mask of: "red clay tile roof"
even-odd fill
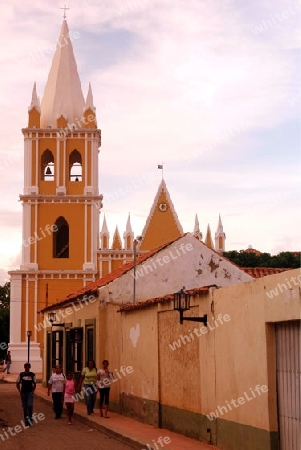
[[[158,298],[149,299],[145,301],[126,304],[121,307],[117,312],[125,312],[140,309],[151,307],[156,305],[159,304],[167,303],[173,300],[173,294],[169,294],[162,297]],[[187,291],[191,296],[195,296],[198,294],[202,293],[204,294],[209,292],[210,287],[216,287],[215,285],[213,286],[206,286],[199,288],[188,290]]]
[[[247,267],[249,268],[244,267],[240,268],[243,270],[249,275],[254,278],[260,278],[265,276],[270,275],[281,273],[288,270],[293,270],[289,268],[275,268],[255,267]]]

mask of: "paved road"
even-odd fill
[[[37,422],[33,427],[24,429],[21,422],[23,418],[19,394],[16,389],[15,385],[0,383],[0,448],[4,450],[58,450],[81,450],[84,448],[104,448],[107,450],[132,450],[132,447],[95,429],[80,422],[75,419],[73,425],[69,426],[66,416],[59,420],[55,420],[51,406],[42,401],[38,398],[35,398],[34,411],[39,414],[41,421],[37,415]],[[12,427],[12,432],[16,436],[12,436],[7,427]],[[17,432],[13,428],[18,425]],[[42,420],[42,414],[46,417]]]

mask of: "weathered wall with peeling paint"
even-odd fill
[[[187,234],[169,246],[163,249],[137,266],[136,269],[136,301],[139,301],[176,292],[184,286],[189,289],[210,285],[226,286],[252,280],[252,278],[241,269],[217,253],[195,238],[189,232]],[[134,268],[120,278],[115,280],[108,285],[109,296],[109,301],[126,303],[133,301]]]
[[[198,439],[219,445],[224,448],[252,450],[277,449],[278,435],[275,354],[275,336],[273,332],[273,322],[293,320],[300,320],[300,281],[289,287],[289,280],[293,277],[301,279],[300,270],[286,272],[219,289],[211,289],[209,293],[191,299],[191,310],[186,312],[184,316],[201,316],[208,313],[208,326],[206,330],[201,323],[184,321],[183,325],[179,324],[178,312],[174,311],[172,302],[122,313],[122,319],[116,319],[110,311],[107,320],[122,320],[122,360],[133,365],[134,371],[130,379],[120,382],[120,401],[126,414],[154,423],[158,414],[158,424]],[[211,421],[206,416],[219,409],[219,417]],[[267,386],[268,391],[259,394],[254,390],[258,386]],[[245,397],[244,404],[237,405],[237,398]],[[231,400],[236,400],[236,406],[230,404]],[[107,305],[108,312],[113,306]]]

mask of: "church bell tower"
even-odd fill
[[[19,372],[27,358],[27,332],[31,330],[32,336],[30,346],[32,370],[42,371],[43,331],[45,324],[41,325],[39,311],[67,295],[83,287],[97,278],[97,256],[99,233],[99,213],[102,206],[102,197],[98,190],[98,157],[101,133],[97,127],[96,116],[91,86],[89,85],[86,99],[84,99],[67,23],[64,18],[43,97],[40,104],[35,83],[28,115],[28,126],[22,130],[24,138],[24,190],[20,198],[23,208],[22,263],[19,270],[10,272],[11,280],[10,349],[12,357],[12,372]]]

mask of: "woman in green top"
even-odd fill
[[[82,385],[84,383],[84,390],[86,399],[87,413],[90,416],[94,411],[94,407],[96,398],[97,388],[96,382],[97,380],[97,369],[94,360],[89,360],[86,367],[83,369],[79,385],[79,391],[81,391]]]

